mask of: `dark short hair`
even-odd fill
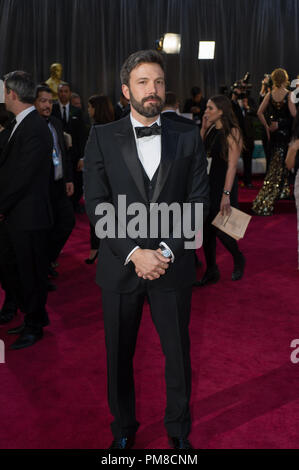
[[[142,50],[134,53],[129,56],[124,63],[121,69],[120,75],[121,83],[128,86],[129,84],[130,74],[132,70],[138,66],[143,63],[158,63],[164,72],[165,68],[164,61],[162,55],[158,52],[154,50]]]
[[[52,90],[49,87],[49,86],[43,84],[39,84],[36,88],[35,100],[36,99],[37,99],[39,95],[39,93],[45,92],[48,93],[52,94]]]
[[[11,90],[15,92],[21,102],[26,103],[33,104],[35,100],[35,83],[31,75],[24,71],[14,71],[9,73],[4,76],[5,87],[7,91]]]
[[[67,86],[71,92],[71,87],[69,83],[67,82],[61,82],[58,86],[58,90],[63,86]]]
[[[201,92],[201,88],[197,86],[195,86],[191,88],[191,95],[194,97],[198,94],[202,93]]]
[[[171,91],[167,91],[165,94],[165,106],[170,106],[175,107],[178,102],[178,101],[177,97],[175,93]]]

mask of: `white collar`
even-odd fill
[[[63,104],[58,100],[58,101],[60,108],[63,108],[65,106],[67,110],[70,105],[70,102],[69,102],[66,104],[65,105]]]
[[[145,125],[141,123],[136,120],[132,115],[132,113],[130,113],[130,116],[131,122],[134,128],[137,127],[150,127],[154,124],[156,123],[157,124],[160,126],[161,125],[161,121],[160,114],[157,119],[157,120],[153,122],[150,126],[143,126]]]
[[[15,120],[16,118],[16,123],[18,124],[30,113],[35,110],[35,108],[34,106],[30,106],[30,107],[23,110],[23,111],[16,115]]]

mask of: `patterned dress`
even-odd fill
[[[269,104],[267,110],[270,117],[270,121],[278,123],[278,130],[271,133],[270,144],[270,161],[269,168],[262,187],[253,203],[252,210],[258,215],[268,216],[273,214],[275,201],[279,199],[284,199],[290,196],[289,178],[289,173],[285,165],[285,161],[291,134],[292,117],[289,110],[288,103],[288,92],[281,102],[274,101],[271,93]]]

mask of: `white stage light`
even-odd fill
[[[215,49],[215,41],[200,41],[199,44],[199,48],[198,59],[214,59]]]
[[[181,35],[179,34],[170,33],[166,33],[163,37],[156,41],[156,49],[160,51],[164,52],[168,54],[176,54],[180,53],[181,45]]]

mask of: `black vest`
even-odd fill
[[[139,159],[138,159],[141,167],[144,181],[145,190],[147,197],[148,201],[151,202],[153,197],[155,188],[157,181],[158,174],[160,166],[160,163],[159,165],[151,180],[149,178],[142,164]]]

